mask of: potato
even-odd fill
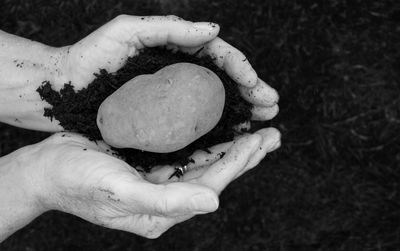
[[[221,81],[215,73],[208,69],[194,64],[186,63],[177,63],[163,68],[154,74],[137,76],[126,83],[104,100],[98,111],[97,118],[97,125],[105,142],[116,148],[133,148],[153,152],[163,153],[176,151],[186,146],[211,130],[218,123],[223,111],[225,100],[225,90]]]

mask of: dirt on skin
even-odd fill
[[[103,140],[96,123],[97,111],[102,102],[117,89],[132,78],[144,74],[152,74],[168,65],[183,62],[193,63],[207,68],[215,72],[224,84],[226,95],[224,111],[218,124],[208,133],[181,150],[169,153],[157,153],[147,152],[135,149],[113,149],[133,167],[140,166],[147,171],[153,166],[158,165],[178,164],[184,165],[191,161],[190,156],[197,149],[207,150],[207,148],[220,143],[231,141],[236,133],[233,129],[234,125],[250,120],[252,105],[241,97],[236,83],[222,70],[215,65],[212,58],[207,56],[201,58],[180,52],[174,52],[161,48],[146,48],[137,56],[128,58],[127,62],[121,69],[114,73],[110,73],[103,69],[99,73],[95,73],[96,78],[85,88],[76,92],[73,87],[73,83],[66,83],[62,89],[58,92],[53,89],[50,82],[45,82],[37,90],[43,100],[47,101],[53,108],[45,108],[44,115],[49,118],[58,120],[65,130],[80,133],[92,140]]]

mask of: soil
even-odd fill
[[[207,150],[207,148],[222,142],[231,141],[236,133],[232,127],[242,122],[250,120],[252,105],[241,97],[236,83],[222,70],[217,67],[210,56],[199,57],[191,55],[180,52],[173,52],[163,48],[145,48],[138,56],[128,58],[127,62],[121,69],[114,73],[110,73],[103,69],[99,73],[95,73],[96,78],[84,89],[75,92],[72,83],[66,83],[62,89],[58,92],[53,89],[50,82],[46,82],[37,90],[42,98],[50,104],[53,108],[46,108],[43,114],[51,119],[57,119],[65,130],[81,133],[92,140],[102,140],[101,135],[96,123],[97,111],[102,102],[117,89],[132,78],[144,74],[152,74],[168,65],[180,62],[189,62],[208,68],[217,74],[224,84],[226,95],[225,107],[219,123],[207,134],[180,150],[169,153],[155,153],[132,149],[113,149],[133,167],[140,166],[148,172],[155,165],[177,164],[184,165],[191,161],[190,156],[197,149]]]

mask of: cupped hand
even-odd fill
[[[172,226],[196,215],[215,211],[218,207],[218,194],[233,180],[254,166],[264,157],[266,153],[279,147],[280,142],[279,133],[274,129],[264,129],[254,134],[243,136],[230,143],[223,144],[215,147],[210,153],[197,152],[194,157],[203,168],[195,170],[184,175],[179,181],[168,179],[169,172],[173,171],[173,167],[160,168],[149,174],[142,174],[123,161],[114,156],[112,151],[102,142],[92,142],[83,137],[76,134],[60,133],[54,135],[40,143],[29,147],[30,155],[25,159],[30,159],[29,163],[36,165],[30,175],[32,189],[37,196],[40,205],[46,210],[59,210],[73,214],[91,222],[105,227],[127,231],[149,238],[156,238]],[[219,161],[214,155],[221,150],[226,151],[224,157]]]
[[[128,57],[138,55],[144,47],[165,46],[192,54],[202,49],[198,56],[208,55],[215,59],[215,64],[224,70],[233,79],[239,84],[241,93],[245,99],[254,104],[252,120],[267,120],[273,118],[278,112],[278,95],[276,91],[259,78],[247,59],[241,52],[218,37],[219,25],[208,22],[190,22],[175,16],[147,16],[143,17],[137,16],[121,15],[107,23],[74,45],[61,48],[58,55],[63,63],[61,68],[66,79],[72,82],[76,90],[84,88],[95,78],[94,74],[105,68],[108,72],[115,72],[124,65]],[[60,89],[63,83],[59,83],[56,88]]]

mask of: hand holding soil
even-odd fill
[[[257,74],[243,54],[238,50],[218,37],[219,27],[216,23],[204,22],[193,23],[174,16],[151,16],[145,17],[121,15],[111,21],[80,41],[73,45],[58,49],[61,56],[55,55],[59,59],[64,81],[59,81],[55,83],[54,89],[60,90],[69,80],[76,91],[86,88],[95,78],[94,73],[98,73],[101,68],[109,72],[115,72],[126,64],[126,60],[130,57],[140,55],[141,50],[148,47],[167,46],[168,48],[199,56],[209,56],[214,59],[214,63],[228,74],[240,87],[242,95],[245,99],[254,104],[253,113],[255,119],[264,120],[273,118],[278,113],[278,95],[276,91],[258,78]]]
[[[140,166],[147,170],[156,165],[175,164],[186,165],[191,161],[190,156],[196,149],[205,150],[213,145],[232,140],[236,133],[234,127],[249,120],[265,120],[273,118],[278,112],[278,96],[276,91],[260,80],[244,55],[233,47],[210,33],[204,33],[204,25],[209,30],[218,29],[217,25],[210,23],[191,23],[173,16],[167,17],[138,17],[120,16],[74,45],[61,49],[65,56],[63,65],[67,65],[68,72],[76,72],[76,74],[67,74],[68,79],[75,79],[57,91],[58,86],[48,83],[38,89],[41,97],[54,107],[45,109],[45,115],[59,122],[65,130],[81,133],[95,140],[104,140],[118,148],[125,148],[118,151],[131,166]],[[155,98],[160,92],[149,88],[144,92],[135,90],[135,85],[142,89],[138,81],[130,87],[131,92],[140,93],[128,101],[122,95],[121,86],[143,79],[143,75],[156,74],[169,64],[186,62],[205,67],[217,74],[224,84],[226,96],[222,118],[209,119],[204,112],[193,113],[189,116],[186,104],[178,101],[191,92],[184,83],[184,75],[176,81],[186,88],[185,92],[169,93],[170,112],[163,111],[168,105],[164,106]],[[122,68],[115,72],[108,72],[110,66],[121,67],[112,63],[115,54],[107,51],[128,51],[121,46],[121,40],[127,35],[116,38],[119,43],[111,43],[109,47],[98,46],[110,40],[109,35],[119,31],[118,26],[123,30],[128,24],[135,31],[134,27],[142,25],[158,24],[166,29],[158,35],[158,28],[153,32],[133,32],[134,37],[122,44],[128,43],[133,56],[126,59]],[[105,127],[97,117],[97,112],[102,102],[108,103],[112,96],[120,96],[114,104],[121,103],[123,99],[124,106],[118,105],[118,109],[108,109],[107,116],[102,116],[101,121],[107,122]],[[161,44],[179,52],[173,52],[158,47],[141,49],[143,46],[131,41],[143,40],[155,42],[150,46]],[[81,70],[95,65],[106,68],[97,73],[91,74]],[[157,155],[131,149],[131,147],[152,152],[168,152],[169,154]],[[216,105],[219,99],[205,103],[219,111]],[[90,83],[82,85],[84,76],[94,80]],[[213,121],[206,130],[193,131],[206,128],[200,124],[209,122]],[[167,86],[165,80],[150,86]],[[169,26],[178,22],[174,30]],[[186,115],[178,114],[186,108]],[[150,36],[143,38],[143,34],[151,34],[155,37]],[[176,27],[182,29],[180,33],[176,33]],[[100,109],[101,114],[107,109]],[[110,127],[110,120],[115,126]],[[210,130],[217,121],[217,126]],[[161,39],[164,35],[169,39]],[[196,107],[201,107],[198,101]],[[174,137],[174,142],[168,140]],[[213,39],[205,43],[206,39]],[[183,90],[181,87],[174,90]],[[187,33],[183,39],[182,34]],[[201,126],[196,126],[197,121]],[[205,133],[204,137],[198,138]]]
[[[235,122],[245,122],[249,119],[260,120],[272,119],[278,112],[276,91],[261,81],[243,54],[236,49],[217,37],[219,27],[212,23],[193,23],[174,16],[162,17],[119,16],[74,45],[61,48],[53,48],[1,32],[0,36],[8,49],[1,53],[12,53],[13,57],[1,57],[2,79],[7,79],[7,83],[0,83],[3,104],[0,108],[0,121],[25,128],[48,131],[83,130],[85,135],[92,139],[71,133],[59,133],[38,144],[23,148],[3,158],[1,162],[6,167],[1,179],[0,196],[7,207],[0,207],[0,220],[8,223],[0,226],[0,241],[20,228],[45,211],[55,209],[74,214],[93,223],[138,234],[150,238],[157,237],[173,225],[188,219],[197,214],[212,212],[218,208],[218,194],[231,182],[258,164],[267,154],[280,146],[280,134],[275,128],[265,128],[250,134],[234,133]],[[123,149],[117,154],[101,140],[96,121],[99,106],[109,95],[110,90],[114,91],[137,75],[152,74],[166,65],[161,66],[162,56],[156,63],[152,72],[145,73],[147,65],[135,65],[143,54],[153,58],[163,55],[179,64],[179,59],[186,58],[189,63],[198,62],[204,64],[208,69],[194,67],[193,71],[202,71],[186,76],[180,72],[176,91],[184,91],[184,95],[196,95],[199,86],[207,100],[190,104],[191,98],[181,102],[188,107],[180,107],[178,100],[169,100],[173,95],[164,97],[171,104],[170,108],[178,110],[184,108],[181,113],[190,118],[186,121],[175,118],[164,128],[154,127],[150,130],[175,128],[179,131],[189,129],[187,135],[165,147],[160,145],[164,141],[158,133],[152,142],[145,141],[146,150],[169,151],[184,147],[184,149],[158,157]],[[191,170],[182,177],[171,177],[177,164],[162,164],[182,155],[187,159],[186,166]],[[210,79],[192,90],[185,85],[186,80],[194,76]],[[162,45],[182,52],[173,54],[164,51],[143,49]],[[207,83],[217,83],[215,76],[208,71],[211,67],[225,86],[207,86]],[[143,159],[157,161],[147,164],[146,172],[141,172],[138,162]],[[155,106],[153,112],[165,120],[170,119],[168,115]],[[106,123],[105,112],[108,106],[105,102],[105,108],[100,111],[99,124]],[[219,140],[229,139],[214,145],[209,144],[216,134]],[[210,109],[207,104],[216,109],[209,118]],[[130,118],[136,121],[144,118],[134,115]],[[138,87],[138,93],[131,95],[139,99],[141,91]],[[122,156],[127,158],[128,163],[118,158]],[[225,88],[225,107],[222,99]],[[196,109],[189,116],[191,106]],[[151,107],[153,101],[144,104]],[[207,133],[217,122],[217,126]],[[151,95],[161,94],[154,91]],[[90,125],[81,122],[89,121]],[[121,130],[122,135],[128,132]],[[234,80],[239,86],[233,85]]]
[[[138,55],[143,48],[157,46],[164,46],[199,56],[209,56],[213,58],[215,64],[226,72],[233,80],[237,82],[244,98],[255,106],[252,110],[253,119],[262,120],[272,119],[278,112],[278,96],[275,90],[258,78],[256,73],[244,55],[235,48],[216,36],[219,31],[219,26],[212,23],[195,23],[183,20],[174,16],[139,17],[122,15],[112,20],[80,41],[72,45],[59,48],[49,46],[0,31],[3,45],[0,55],[10,61],[0,61],[3,77],[8,80],[2,87],[1,99],[6,101],[2,106],[0,112],[2,122],[29,129],[55,132],[65,130],[56,118],[51,120],[43,116],[43,110],[52,106],[41,98],[35,90],[41,86],[44,81],[49,81],[52,88],[58,91],[63,88],[65,83],[71,83],[76,91],[86,88],[95,78],[94,74],[103,69],[109,72],[115,72],[124,65],[130,56]]]
[[[19,210],[6,211],[0,206],[0,217],[8,215],[7,222],[17,221],[21,228],[21,213],[23,213],[23,221],[25,225],[33,218],[49,210],[58,210],[73,214],[88,221],[105,227],[127,231],[149,238],[156,238],[171,227],[196,215],[214,212],[218,207],[218,196],[228,184],[256,165],[267,153],[279,147],[279,139],[276,131],[263,129],[253,135],[244,136],[232,143],[215,146],[210,153],[197,153],[196,160],[205,163],[210,159],[214,159],[214,163],[210,162],[186,176],[179,182],[167,178],[173,170],[172,166],[159,167],[153,171],[144,175],[138,172],[125,162],[112,156],[112,150],[103,142],[95,142],[76,134],[66,133],[58,133],[37,144],[25,147],[2,158],[2,164],[13,165],[13,160],[18,159],[18,165],[0,177],[0,196],[6,203],[10,194],[12,201],[6,205]],[[0,225],[0,241],[10,234],[9,229],[3,229],[4,225]],[[215,156],[221,151],[227,151],[222,161],[216,161]],[[19,180],[6,180],[11,176]],[[19,186],[13,188],[10,183]],[[15,226],[9,226],[15,231]],[[4,187],[9,189],[3,191]]]

